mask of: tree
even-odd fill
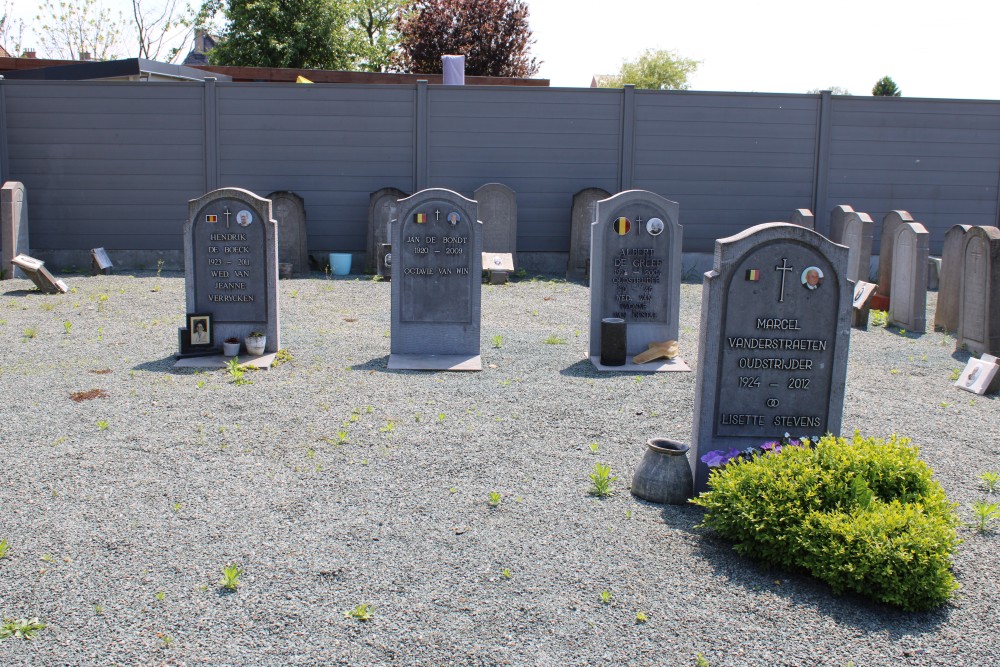
[[[603,76],[598,79],[598,87],[615,88],[628,84],[633,84],[640,89],[667,90],[687,90],[690,86],[687,80],[688,76],[696,71],[701,62],[679,56],[676,52],[667,50],[646,49],[636,61],[624,61],[617,75]]]
[[[17,57],[22,54],[23,48],[24,23],[23,19],[15,19],[13,15],[13,9],[9,3],[3,6],[3,13],[0,17],[0,45],[10,56]]]
[[[442,73],[441,55],[464,55],[466,59],[465,73],[476,76],[514,77],[531,77],[538,72],[538,62],[528,54],[533,41],[528,22],[528,8],[525,0],[418,0],[409,4],[399,16],[397,26],[400,36],[400,51],[396,66],[404,71],[423,73]]]
[[[885,76],[878,80],[872,90],[872,96],[888,96],[897,97],[901,96],[901,92],[897,85],[890,76]]]
[[[178,0],[165,0],[165,4],[160,9],[143,7],[143,0],[132,0],[134,23],[138,48],[138,58],[157,60],[166,42],[175,36],[176,29],[183,26],[182,18],[179,14],[177,8]],[[170,50],[167,58],[170,63],[175,59],[180,49],[175,48]]]
[[[838,86],[829,86],[825,88],[818,88],[807,91],[807,94],[818,94],[825,90],[829,90],[833,95],[850,95],[850,92],[846,88]]]
[[[209,53],[209,61],[217,65],[329,69],[346,69],[350,66],[349,37],[346,30],[347,12],[344,4],[335,0],[229,0],[228,4],[220,0],[210,0],[203,5],[200,18],[210,19],[220,7],[225,21],[221,43]]]
[[[108,10],[96,5],[96,0],[60,0],[57,6],[52,0],[44,0],[37,18],[40,28],[35,31],[47,56],[77,61],[83,52],[98,60],[106,60],[121,56],[121,44],[124,21],[120,13],[116,17]]]
[[[377,72],[387,71],[392,66],[394,54],[399,42],[399,34],[396,27],[397,17],[405,0],[350,0],[347,28],[351,36],[350,48],[354,69],[362,71]]]

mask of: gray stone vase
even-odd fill
[[[631,493],[637,497],[653,503],[664,504],[685,504],[693,495],[693,479],[691,467],[688,458],[689,446],[666,438],[653,438],[648,440],[645,453],[632,478]]]

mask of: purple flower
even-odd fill
[[[728,460],[728,458],[724,456],[724,452],[721,450],[715,450],[708,453],[701,457],[701,461],[710,467],[722,467]]]
[[[780,451],[780,444],[776,441],[772,441],[764,442],[761,446],[761,450],[766,451]]]

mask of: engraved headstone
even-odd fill
[[[589,271],[591,227],[595,219],[595,207],[597,201],[610,197],[610,193],[600,188],[586,188],[573,195],[571,217],[571,232],[570,245],[566,276],[568,280],[589,280]]]
[[[878,285],[877,293],[882,296],[892,298],[892,284],[894,253],[893,241],[896,231],[901,225],[914,222],[910,213],[904,210],[892,210],[883,219],[879,244]]]
[[[377,273],[382,274],[379,269],[380,264],[379,257],[382,246],[390,244],[390,230],[391,212],[399,200],[408,196],[405,192],[396,188],[388,187],[376,191],[370,194],[369,203],[365,266],[364,270],[366,274]]]
[[[477,203],[449,190],[436,188],[421,191],[398,202],[397,217],[392,224],[391,336],[389,368],[423,370],[481,370],[480,343],[482,253],[481,224],[478,220]]]
[[[922,333],[926,331],[927,272],[929,249],[929,234],[921,223],[903,222],[894,227],[893,238],[884,239],[884,243],[892,245],[891,274],[892,291],[887,322],[908,331]]]
[[[272,201],[272,214],[277,222],[278,250],[279,264],[291,264],[291,277],[305,276],[309,273],[306,215],[303,198],[293,192],[276,191],[266,197]]]
[[[483,248],[485,252],[517,254],[517,203],[515,191],[505,185],[498,183],[488,183],[475,190],[474,197],[478,205],[479,219],[482,223]]]
[[[184,242],[187,313],[210,314],[215,340],[218,344],[233,336],[242,341],[253,330],[266,334],[266,352],[275,352],[281,347],[278,299],[278,271],[277,222],[272,216],[271,201],[246,190],[237,188],[222,188],[189,201],[187,222],[184,227]]]
[[[934,328],[950,332],[958,331],[959,304],[959,298],[964,252],[967,232],[973,227],[969,225],[954,225],[945,234],[942,253],[937,302],[935,311]]]
[[[4,183],[0,192],[0,279],[13,277],[20,278],[28,277],[18,267],[10,265],[13,258],[18,255],[30,253],[29,244],[28,209],[24,186],[21,182],[9,181]]]
[[[19,254],[11,260],[12,266],[21,270],[42,292],[54,294],[68,292],[68,286],[60,279],[56,279],[45,267],[43,261],[31,257],[23,254]]]
[[[852,287],[846,276],[848,249],[810,230],[785,223],[767,223],[716,242],[714,269],[704,275],[701,323],[703,337],[699,349],[692,439],[697,455],[692,459],[697,491],[705,491],[709,469],[700,458],[712,451],[756,447],[787,432],[795,436],[821,436],[827,432],[840,433],[849,344]]]
[[[790,224],[794,224],[800,226],[813,230],[815,229],[815,218],[812,212],[808,209],[801,208],[793,211],[790,218]]]
[[[111,275],[113,268],[113,264],[104,247],[91,249],[91,256],[92,262],[91,271],[92,275],[96,275],[100,274],[107,275]]]
[[[689,367],[678,357],[637,364],[632,359],[653,345],[678,339],[681,268],[682,228],[678,221],[679,204],[654,193],[640,190],[630,190],[596,203],[596,219],[591,226],[590,294],[591,298],[589,355],[597,370],[618,371],[689,371]],[[628,360],[625,366],[606,366],[600,363],[602,330],[601,323],[605,318],[623,319],[626,326],[626,353]]]
[[[972,227],[967,233],[963,256],[959,297],[959,322],[956,347],[966,349],[975,354],[986,353],[1000,356],[1000,228],[989,226]]]

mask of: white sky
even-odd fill
[[[1000,78],[992,70],[1000,61],[1000,3],[989,0],[952,0],[946,3],[923,0],[842,0],[835,2],[804,0],[527,0],[535,41],[531,53],[542,62],[538,76],[550,79],[553,86],[588,87],[593,75],[615,73],[623,60],[636,58],[645,48],[667,49],[703,62],[690,80],[692,90],[708,90],[804,93],[812,89],[839,86],[857,95],[869,95],[873,84],[884,75],[892,76],[906,97],[1000,98]],[[39,0],[13,0],[14,16],[29,22],[37,12]],[[131,15],[131,0],[103,0],[106,5]],[[143,0],[150,7],[160,0]]]

